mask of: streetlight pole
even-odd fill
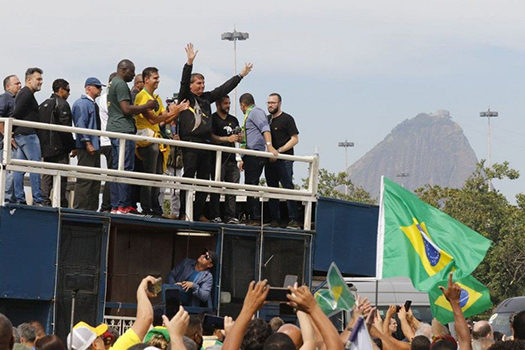
[[[490,118],[497,117],[498,117],[498,112],[494,111],[491,111],[489,107],[486,112],[480,112],[480,117],[486,117],[488,122],[488,140],[487,144],[488,144],[487,164],[487,168],[490,168],[491,164],[491,129]],[[490,180],[488,180],[488,186],[490,192],[492,189],[492,185]]]
[[[237,68],[236,70],[237,62],[237,53],[236,44],[238,40],[246,40],[249,38],[249,34],[246,32],[240,32],[236,31],[235,26],[233,32],[226,32],[222,33],[221,38],[221,40],[224,40],[233,41],[234,47],[234,75],[237,75]],[[233,115],[236,116],[237,108],[236,109],[237,103],[237,90],[235,87],[234,92],[234,111]]]
[[[345,141],[343,142],[338,142],[338,147],[343,147],[345,150],[345,168],[344,170],[347,175],[348,167],[348,162],[347,151],[349,147],[354,147],[354,143],[352,142],[350,142],[345,139]],[[349,194],[348,193],[348,188],[345,184],[345,195]]]

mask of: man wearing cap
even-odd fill
[[[182,305],[201,306],[201,303],[206,303],[210,296],[211,289],[213,284],[213,277],[210,270],[217,265],[218,257],[214,251],[205,250],[196,260],[187,258],[180,262],[170,273],[167,278],[168,283],[180,286],[180,301]]]
[[[73,105],[72,112],[75,127],[97,130],[101,130],[101,124],[98,106],[94,100],[101,94],[103,85],[100,80],[94,77],[89,77],[85,83],[85,94],[80,97]],[[76,209],[83,209],[97,211],[99,202],[100,181],[77,178],[75,186],[75,194],[73,207]],[[99,136],[82,134],[76,134],[76,147],[78,151],[78,165],[83,166],[100,167],[100,145]]]
[[[134,345],[142,342],[152,323],[153,319],[153,308],[149,298],[157,296],[148,291],[148,284],[155,284],[158,280],[151,276],[146,276],[141,282],[137,290],[137,311],[135,320],[132,326],[122,336],[121,335],[110,349],[113,350],[125,350]],[[73,350],[85,350],[90,348],[94,350],[105,350],[105,346],[103,336],[109,327],[105,324],[101,324],[97,327],[93,327],[84,322],[79,322],[73,328],[72,332],[68,335],[67,339],[68,349],[70,344]]]

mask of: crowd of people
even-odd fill
[[[37,321],[22,323],[16,329],[5,315],[0,314],[0,350],[66,350],[66,344],[74,350],[140,350],[144,349],[155,350],[195,350],[199,349],[218,350],[313,350],[317,349],[336,350],[356,346],[351,335],[355,328],[367,328],[368,348],[362,342],[353,349],[381,349],[390,350],[405,349],[410,350],[489,349],[493,350],[514,349],[525,349],[525,310],[514,315],[511,321],[512,336],[504,339],[497,335],[487,321],[478,321],[470,328],[462,313],[460,305],[461,288],[450,279],[447,288],[442,289],[454,312],[454,329],[456,337],[451,336],[450,329],[433,319],[432,325],[424,323],[414,317],[410,310],[392,305],[383,319],[369,301],[358,297],[352,312],[352,318],[340,334],[333,324],[317,304],[309,288],[296,285],[289,287],[288,302],[295,312],[296,323],[285,323],[280,317],[274,317],[268,322],[254,315],[264,306],[270,287],[266,280],[250,283],[240,312],[236,319],[226,316],[220,329],[205,330],[213,336],[206,336],[201,315],[191,315],[181,306],[172,318],[162,315],[160,324],[155,324],[153,307],[149,298],[155,297],[148,287],[158,281],[155,277],[146,276],[137,288],[137,309],[135,323],[120,336],[105,323],[95,327],[81,321],[76,324],[67,337],[66,342],[54,335],[46,335],[41,323]]]
[[[167,100],[167,107],[156,92],[160,81],[159,69],[146,66],[141,74],[135,75],[135,66],[132,61],[126,59],[119,61],[116,71],[109,76],[107,87],[96,76],[85,79],[84,92],[70,107],[68,100],[71,92],[68,81],[60,78],[53,81],[51,96],[39,105],[34,95],[43,87],[43,71],[39,68],[27,68],[24,87],[16,75],[8,75],[3,82],[5,93],[0,96],[0,117],[9,117],[21,120],[160,138],[234,147],[238,144],[246,149],[293,155],[299,132],[292,116],[282,111],[282,97],[276,93],[269,94],[267,101],[267,112],[256,106],[254,96],[249,93],[241,94],[239,101],[244,117],[241,122],[230,113],[230,99],[228,95],[252,69],[252,64],[246,64],[240,73],[209,92],[205,90],[205,79],[202,74],[193,72],[193,64],[198,52],[191,43],[185,47],[188,62],[184,65],[177,99]],[[12,158],[66,164],[75,156],[79,166],[101,167],[101,156],[105,157],[108,168],[118,169],[120,139],[38,129],[16,125],[13,129]],[[86,178],[76,178],[72,208],[106,212],[186,219],[184,191],[171,190],[169,212],[163,209],[163,196],[158,187],[136,186],[123,183],[106,184],[100,202],[101,181]],[[179,149],[160,143],[125,140],[124,170],[202,179],[215,179],[215,152],[183,147]],[[258,185],[264,168],[267,186],[293,189],[293,162],[288,160],[223,153],[221,161],[221,181],[238,183],[243,170],[246,184]],[[208,193],[196,192],[194,204],[194,218],[199,221],[238,224],[239,218],[235,195],[226,196],[223,211],[220,205],[220,195],[210,194],[208,210],[204,211]],[[33,205],[49,206],[53,182],[52,176],[30,173],[30,180]],[[292,200],[287,202],[289,220],[281,220],[279,200],[273,199],[269,203],[270,218],[266,222],[271,226],[300,227],[298,204]],[[7,173],[5,202],[26,204],[23,172]],[[259,199],[248,198],[246,224],[261,225],[261,213]],[[61,178],[61,207],[71,206],[66,195],[67,178]],[[131,91],[127,84],[133,81],[134,85]],[[211,113],[213,102],[217,111]]]

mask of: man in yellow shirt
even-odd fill
[[[149,109],[142,113],[135,115],[136,126],[138,135],[157,138],[161,138],[160,130],[160,126],[164,124],[169,123],[176,118],[181,111],[188,108],[188,102],[183,101],[177,105],[173,104],[169,105],[167,111],[164,107],[161,98],[154,93],[158,87],[160,80],[158,69],[154,67],[148,67],[143,70],[142,75],[144,83],[144,88],[135,96],[135,105],[139,106],[145,104],[151,100],[156,100],[159,107],[155,110]],[[136,143],[136,153],[138,157],[143,163],[143,172],[154,174],[163,174],[169,155],[169,146],[145,141],[140,141]],[[140,190],[140,201],[142,209],[142,213],[147,215],[162,216],[162,210],[159,201],[159,187],[142,186]]]

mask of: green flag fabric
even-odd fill
[[[467,276],[456,282],[461,287],[460,305],[465,317],[473,316],[483,312],[492,306],[489,290],[481,283],[472,276]],[[446,299],[439,287],[440,286],[447,287],[448,283],[448,279],[438,282],[428,293],[431,306],[432,315],[443,324],[446,324],[454,321],[451,304]]]
[[[342,310],[351,310],[355,303],[355,298],[346,284],[336,264],[333,261],[330,266],[326,277],[327,281],[328,289],[324,289],[320,290],[315,293],[315,300],[326,315],[330,316]]]
[[[480,264],[492,242],[441,211],[422,201],[414,194],[387,178],[382,178],[377,244],[377,275],[379,279],[387,277],[406,276],[411,279],[414,287],[422,291],[429,291],[436,283],[447,279],[448,272],[456,270],[455,275],[460,279],[469,275]]]

